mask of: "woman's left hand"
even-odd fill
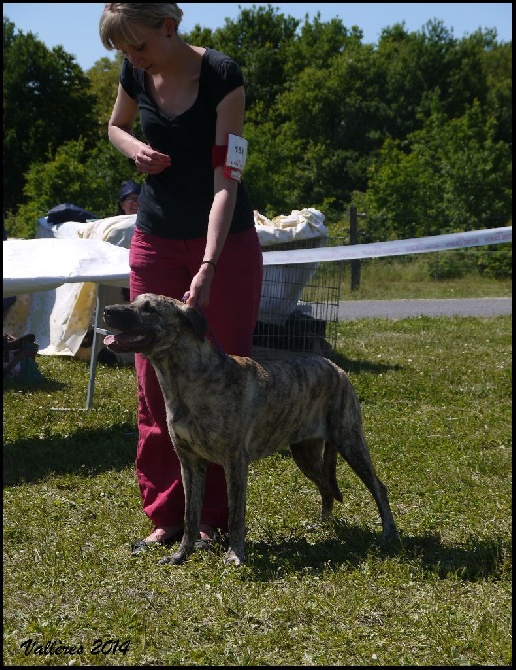
[[[201,307],[208,307],[211,288],[211,284],[215,270],[212,265],[206,263],[202,265],[197,273],[193,278],[191,283],[189,292],[187,292],[185,301],[187,305],[194,307],[198,305]]]

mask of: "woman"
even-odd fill
[[[120,189],[119,198],[117,208],[116,215],[131,215],[137,213],[139,204],[139,196],[141,189],[140,185],[131,180],[123,182]]]
[[[140,194],[136,226],[130,249],[130,285],[131,299],[144,292],[168,295],[203,309],[215,341],[229,354],[249,356],[261,296],[262,254],[254,223],[254,216],[246,186],[230,163],[227,141],[243,155],[246,143],[242,138],[245,103],[244,82],[237,62],[214,50],[186,44],[177,33],[183,11],[174,3],[107,3],[100,19],[100,36],[104,47],[124,52],[118,91],[108,129],[109,139],[117,149],[134,161],[137,169],[147,175]],[[134,554],[155,543],[167,544],[181,538],[183,523],[184,499],[179,462],[168,435],[163,398],[152,365],[139,354],[135,361],[138,383],[138,419],[139,433],[136,468],[145,513],[153,523],[149,536],[132,544]],[[227,494],[224,473],[220,466],[209,464],[201,522],[201,545],[212,541],[218,529],[227,530]],[[136,139],[131,131],[138,113],[146,142]]]

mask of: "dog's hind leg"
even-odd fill
[[[336,471],[338,452],[335,446],[329,442],[325,442],[325,445],[323,461],[323,467],[326,478],[332,488],[334,499],[340,502],[343,502],[343,497],[337,482]]]
[[[329,517],[333,509],[334,499],[342,502],[342,495],[337,483],[336,474],[337,451],[334,445],[326,443],[321,439],[312,439],[295,444],[291,444],[290,448],[294,461],[305,476],[315,483],[321,495],[322,502],[321,517],[324,521]]]
[[[182,539],[177,551],[172,555],[161,560],[161,564],[169,563],[181,565],[193,551],[195,543],[199,535],[201,509],[204,496],[205,478],[208,461],[191,454],[176,449],[181,465],[182,480],[185,496],[184,530]]]
[[[362,428],[354,426],[341,435],[338,446],[339,452],[368,489],[376,502],[382,521],[383,537],[386,541],[398,538],[398,533],[391,510],[386,487],[376,474]]]

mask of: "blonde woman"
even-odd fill
[[[162,293],[203,309],[214,337],[227,354],[250,355],[261,294],[262,254],[254,224],[253,210],[245,183],[241,177],[247,149],[243,133],[245,94],[241,70],[234,60],[215,50],[185,43],[178,32],[183,12],[175,3],[107,3],[101,15],[99,30],[104,47],[122,51],[124,55],[119,86],[108,129],[109,139],[118,150],[133,160],[138,171],[147,175],[140,192],[136,226],[130,249],[130,299],[144,292]],[[138,382],[138,418],[139,432],[136,467],[144,511],[153,525],[146,538],[133,543],[133,554],[155,543],[168,544],[182,535],[184,499],[179,462],[169,438],[162,395],[153,368],[147,360],[137,354],[135,364]],[[227,530],[227,491],[222,467],[209,464],[201,522],[201,544],[210,544],[218,530]],[[145,141],[136,139],[131,129],[139,113]]]

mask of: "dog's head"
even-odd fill
[[[166,352],[186,338],[193,338],[198,341],[204,341],[207,330],[206,320],[198,311],[175,299],[150,293],[140,294],[131,304],[118,304],[106,306],[104,310],[104,322],[109,328],[120,332],[104,337],[104,344],[112,351],[118,353],[132,352],[150,356]]]

